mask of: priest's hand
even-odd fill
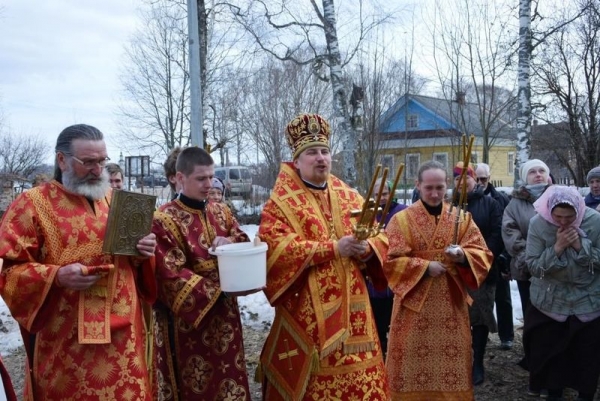
[[[466,257],[463,249],[459,246],[451,246],[447,248],[446,247],[445,254],[451,261],[455,263],[462,264],[466,263]]]
[[[211,245],[211,249],[214,251],[218,246],[230,244],[233,242],[228,238],[220,236],[217,236],[213,241]]]
[[[84,274],[83,266],[79,263],[75,263],[63,266],[59,269],[55,278],[55,282],[58,286],[73,290],[85,290],[95,284],[101,276],[99,275],[88,275]]]
[[[432,277],[437,277],[442,275],[446,273],[446,267],[443,263],[436,261],[430,261],[427,270],[428,275]]]
[[[156,239],[156,235],[154,233],[150,233],[144,237],[139,240],[136,246],[137,249],[140,253],[142,255],[135,258],[139,259],[146,259],[150,257],[154,256],[157,243]]]
[[[367,241],[363,241],[356,239],[353,235],[349,235],[343,237],[339,239],[337,244],[340,256],[345,257],[358,257],[365,254],[369,249],[369,245]]]

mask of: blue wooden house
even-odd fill
[[[472,163],[482,162],[484,138],[485,133],[482,127],[482,120],[486,122],[489,148],[489,164],[491,168],[492,179],[504,186],[512,186],[516,151],[516,135],[513,123],[510,119],[492,115],[488,110],[481,110],[478,104],[466,102],[463,95],[454,100],[443,99],[418,95],[406,94],[381,115],[379,126],[379,134],[381,163],[393,169],[400,163],[405,163],[406,184],[411,186],[416,178],[419,165],[428,160],[437,160],[447,167],[449,175],[456,162],[462,160],[462,134],[475,136],[471,157]]]

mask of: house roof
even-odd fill
[[[419,95],[405,94],[398,99],[395,104],[383,113],[380,119],[380,133],[391,134],[408,131],[410,132],[441,131],[453,132],[452,136],[462,133],[462,125],[466,128],[465,133],[483,137],[483,130],[480,121],[480,109],[478,104],[466,102],[462,104],[451,100]],[[516,135],[513,127],[509,121],[498,117],[490,125],[490,135],[497,138],[514,139]],[[429,126],[425,128],[404,128],[407,114],[419,114],[428,119]],[[494,116],[493,112],[488,115]]]

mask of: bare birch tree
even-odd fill
[[[539,1],[533,1],[535,8],[532,14],[532,0],[519,0],[519,39],[518,62],[518,98],[517,117],[517,148],[515,164],[515,187],[521,178],[519,173],[521,165],[530,159],[531,151],[531,114],[532,110],[531,101],[531,61],[535,49],[547,39],[581,16],[582,10],[578,10],[574,13],[548,23],[541,24],[537,29],[532,29],[532,24],[547,19],[548,15],[544,16],[538,7]],[[557,9],[551,5],[547,14],[556,13]]]
[[[341,48],[338,33],[337,15],[334,0],[322,0],[320,4],[315,0],[293,2],[285,0],[267,3],[261,0],[254,0],[244,9],[232,6],[234,14],[238,21],[256,41],[260,49],[281,60],[312,66],[314,73],[331,85],[333,109],[333,116],[343,144],[342,161],[343,169],[342,178],[352,186],[356,185],[356,171],[355,156],[357,135],[355,129],[351,126],[347,89],[344,83],[342,73],[343,68],[359,49],[359,45],[373,27],[383,23],[389,16],[379,17],[363,15],[364,3],[360,1],[356,3],[353,12],[353,17],[359,16],[358,24],[353,26],[351,38],[353,42],[344,52]],[[306,46],[312,51],[308,57],[303,53]],[[305,13],[306,8],[312,10],[312,14]]]

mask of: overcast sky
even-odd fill
[[[77,123],[86,123],[95,126],[105,133],[108,145],[116,127],[114,112],[120,89],[118,76],[125,44],[136,27],[138,0],[0,0],[0,106],[13,132],[38,134],[44,137],[52,149],[60,132],[66,126]],[[116,161],[119,157],[119,149],[109,145],[109,157]]]

